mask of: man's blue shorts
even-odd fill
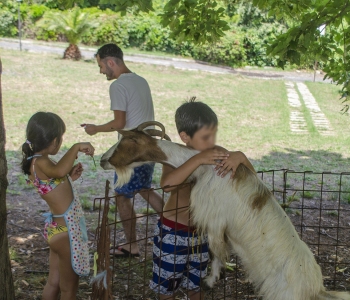
[[[128,198],[133,198],[135,193],[143,189],[147,189],[151,188],[152,178],[153,173],[155,164],[153,163],[148,163],[150,164],[145,164],[135,168],[134,173],[128,183],[119,188],[116,188],[115,191],[116,193],[121,194]],[[114,183],[116,183],[117,179],[118,178],[116,172],[114,178]]]

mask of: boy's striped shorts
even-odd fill
[[[153,256],[153,277],[149,287],[159,294],[167,295],[171,295],[180,287],[193,291],[198,291],[200,286],[201,278],[205,277],[209,258],[207,236],[202,237],[198,235],[195,229],[172,221],[162,217],[158,222],[154,235]]]

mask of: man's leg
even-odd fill
[[[139,253],[139,249],[136,240],[137,240],[136,235],[136,217],[135,212],[130,199],[120,195],[116,194],[116,203],[117,207],[124,231],[127,243],[121,247],[133,254]],[[112,249],[110,254],[123,255],[123,253],[116,249]]]
[[[151,206],[158,214],[162,213],[164,205],[164,201],[162,197],[159,193],[154,190],[146,192],[139,192],[139,193]]]
[[[161,214],[163,210],[164,205],[164,201],[159,193],[153,190],[151,191],[142,191],[138,193],[151,205],[151,206],[157,213]],[[142,166],[139,170],[139,172],[143,175],[144,181],[141,186],[146,189],[150,189],[151,187],[152,180],[154,169],[154,165],[156,164],[152,163],[154,164],[146,165]]]

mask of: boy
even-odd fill
[[[183,183],[197,167],[203,164],[215,165],[213,172],[217,171],[219,176],[223,177],[232,170],[231,178],[241,162],[255,172],[253,166],[242,152],[229,152],[223,148],[215,145],[218,121],[216,115],[208,105],[200,102],[196,102],[194,97],[188,102],[183,104],[176,111],[175,120],[178,132],[182,141],[189,147],[201,152],[176,169],[169,166],[163,166],[163,172],[161,180],[161,185],[165,191],[171,191],[171,195],[164,207],[163,213],[155,233],[153,251],[153,279],[149,286],[159,293],[160,300],[167,299],[175,299],[175,294],[179,286],[187,290],[187,295],[191,300],[204,299],[204,295],[200,291],[200,279],[205,276],[209,257],[206,236],[202,242],[192,225],[189,210],[189,204],[191,188],[187,185],[178,188],[172,187]]]

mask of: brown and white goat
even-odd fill
[[[219,177],[210,165],[202,165],[193,172],[190,179],[195,179],[195,184],[191,192],[190,207],[192,217],[197,228],[208,235],[209,246],[214,256],[211,273],[205,281],[211,288],[219,277],[220,270],[227,257],[227,248],[239,256],[248,275],[248,279],[252,282],[257,293],[267,300],[311,300],[350,299],[350,294],[345,292],[326,292],[323,282],[321,270],[308,246],[300,239],[291,221],[262,181],[254,173],[244,166],[240,165],[233,180],[228,175],[224,178]],[[169,141],[152,138],[148,133],[159,135],[160,131],[144,132],[143,128],[151,123],[147,123],[137,129],[126,131],[119,131],[123,136],[118,143],[105,153],[100,161],[103,169],[114,169],[118,175],[117,185],[121,186],[129,181],[135,167],[148,162],[156,162],[170,165],[176,168],[199,152]],[[164,136],[164,126],[163,131],[160,135]]]

